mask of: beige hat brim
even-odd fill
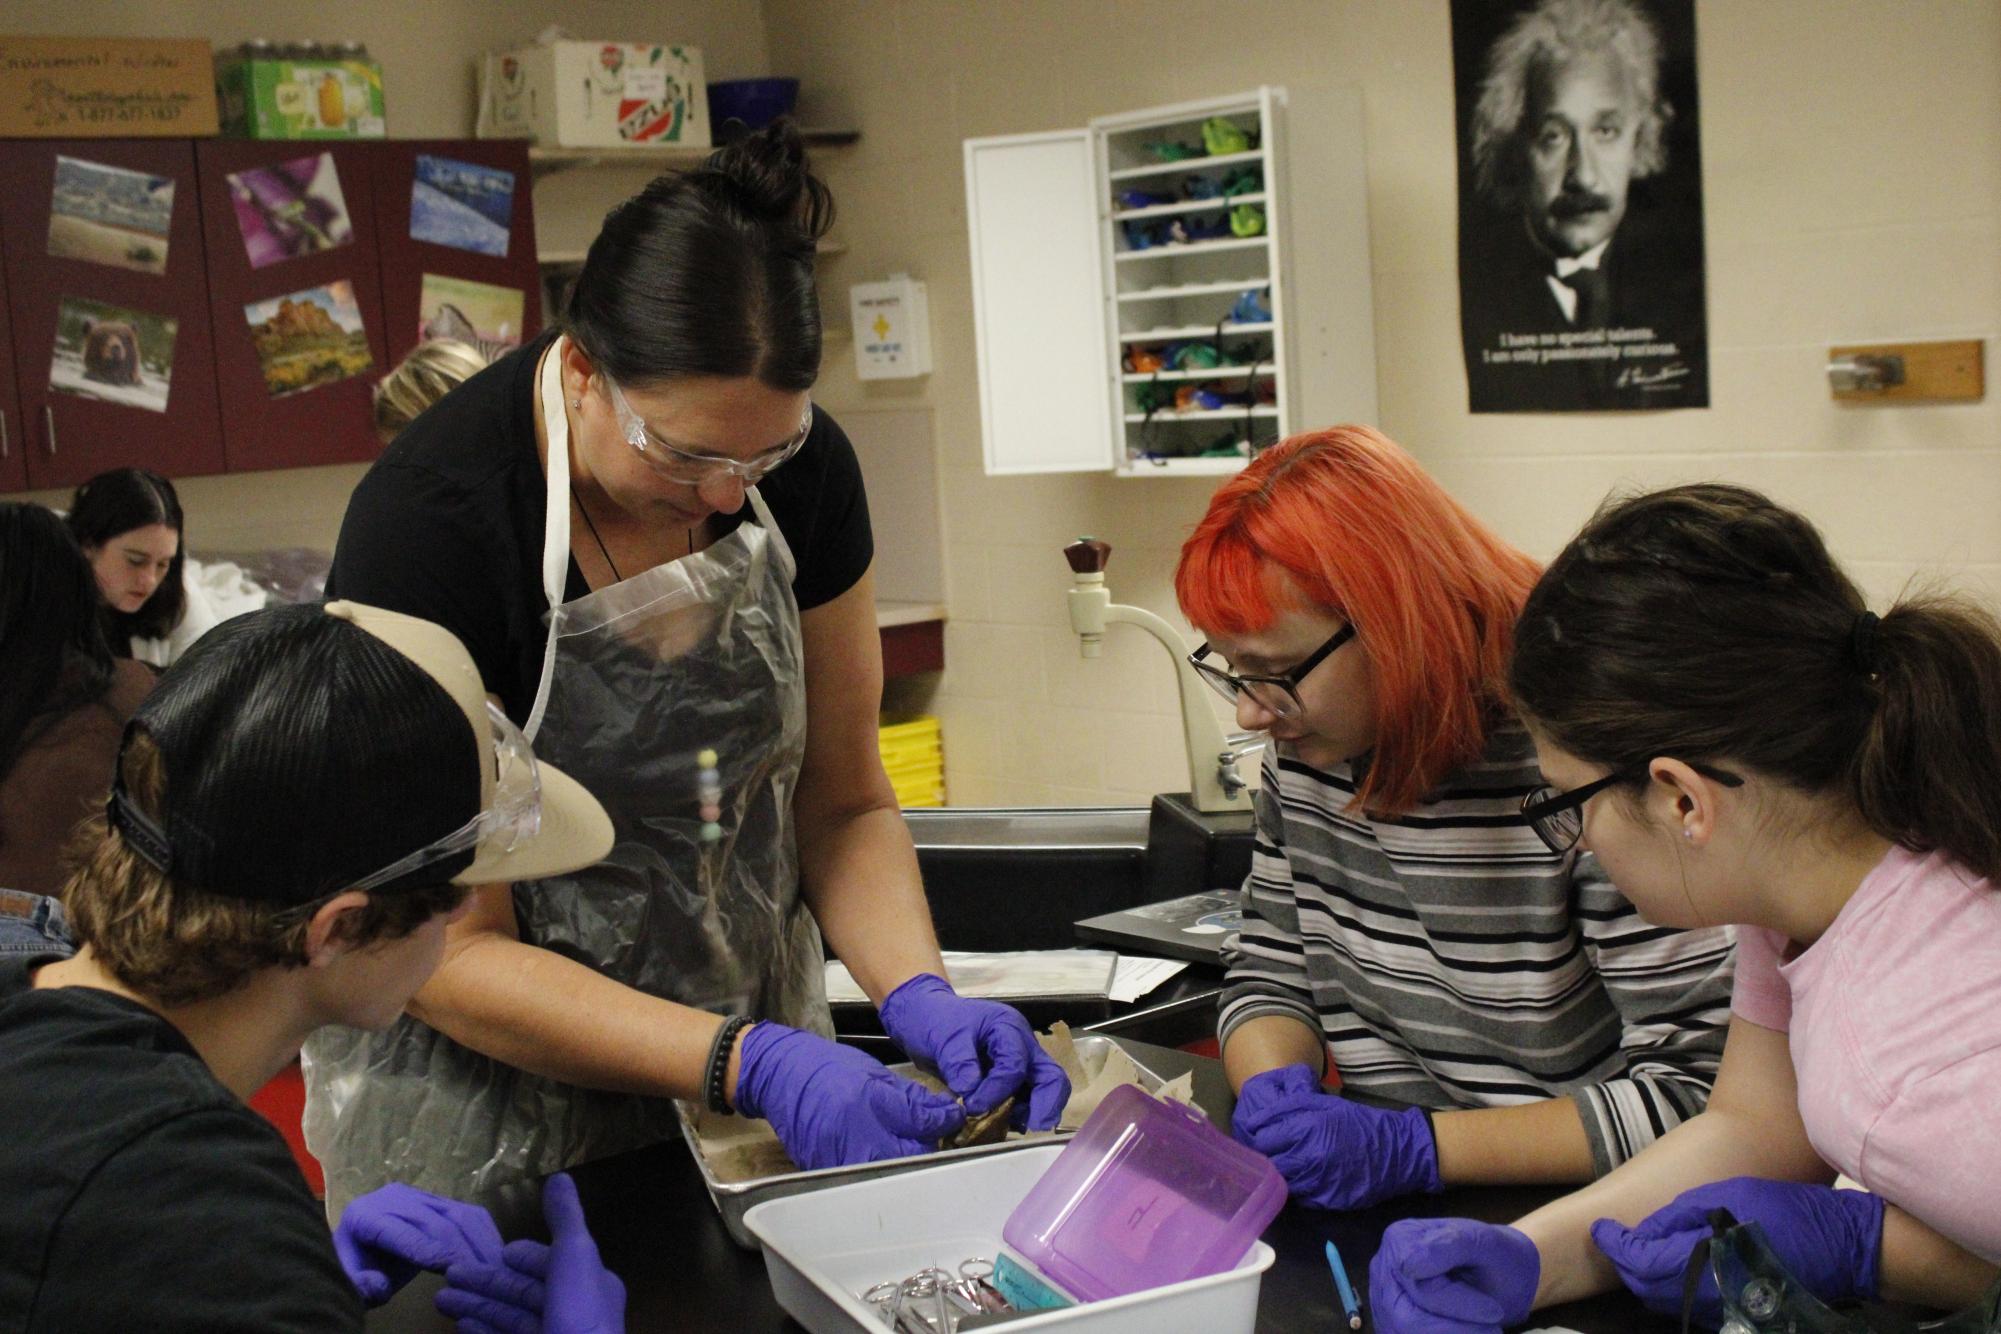
[[[602,806],[582,785],[547,762],[539,763],[541,817],[537,833],[516,843],[510,851],[496,845],[481,845],[472,864],[451,879],[457,884],[474,885],[534,880],[584,869],[605,859],[614,844],[613,826]]]

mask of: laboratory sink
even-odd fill
[[[939,939],[945,948],[976,951],[1067,948],[1078,944],[1072,924],[1080,919],[1201,890],[1239,884],[1249,863],[1249,815],[1201,816],[1189,809],[1186,795],[1165,794],[1148,808],[946,808],[905,810]]]

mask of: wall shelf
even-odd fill
[[[1219,330],[1217,325],[1183,325],[1124,332],[1119,335],[1118,342],[1122,345],[1172,341],[1216,336]],[[1271,333],[1275,326],[1269,322],[1226,323],[1220,325],[1220,333],[1223,338]]]
[[[1110,171],[1107,175],[1108,181],[1122,181],[1165,175],[1193,174],[1231,166],[1261,162],[1266,156],[1261,148],[1236,153],[1192,158],[1169,162],[1162,162]]]
[[[1257,405],[1248,408],[1238,407],[1185,411],[1165,410],[1150,414],[1151,423],[1158,425],[1172,422],[1197,421],[1243,420],[1247,416],[1254,419],[1276,419],[1280,414],[1277,406]],[[1149,420],[1149,414],[1136,412],[1125,413],[1124,420],[1129,424],[1146,424]]]
[[[684,169],[699,164],[721,145],[703,146],[670,144],[621,147],[570,147],[530,145],[528,152],[531,171],[540,176],[577,168],[616,167],[650,167],[660,170]],[[810,147],[829,147],[851,145],[860,139],[860,130],[853,128],[799,128],[800,137]]]
[[[1114,221],[1132,221],[1232,209],[1239,205],[1263,205],[1267,199],[1266,192],[1258,191],[1230,197],[1190,200],[1115,211],[1110,215]]]
[[[1115,255],[1115,262],[1121,263],[1214,254],[1265,247],[1269,242],[1265,235],[1246,238],[1227,238],[1179,243],[1170,243],[1146,248],[1122,251]]]

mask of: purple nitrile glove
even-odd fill
[[[494,1221],[484,1207],[449,1199],[400,1183],[392,1183],[350,1201],[334,1229],[333,1244],[341,1265],[367,1307],[380,1306],[421,1270],[443,1271],[450,1265],[463,1262],[498,1262],[503,1242]]]
[[[1369,1297],[1373,1327],[1379,1334],[1490,1334],[1521,1323],[1530,1313],[1540,1276],[1541,1260],[1533,1241],[1518,1229],[1463,1219],[1401,1219],[1387,1228],[1369,1270]]]
[[[999,1002],[960,997],[947,981],[932,974],[919,974],[900,984],[885,1000],[879,1010],[886,1033],[915,1061],[931,1065],[963,1101],[968,1115],[981,1116],[1027,1087],[1025,1126],[1032,1130],[1048,1130],[1056,1127],[1070,1095],[1070,1082],[1060,1065],[1042,1050],[1026,1020],[1016,1010]]]
[[[1326,1091],[1308,1066],[1296,1064],[1257,1074],[1243,1084],[1232,1118],[1234,1138],[1268,1157],[1286,1180],[1291,1194],[1307,1205],[1328,1210],[1359,1209],[1396,1196],[1441,1190],[1435,1142],[1428,1118],[1420,1108],[1390,1110],[1367,1107]]]
[[[542,1207],[553,1237],[550,1244],[521,1239],[507,1244],[498,1263],[456,1263],[446,1271],[447,1285],[434,1297],[438,1311],[458,1321],[459,1334],[623,1334],[626,1294],[622,1282],[603,1265],[585,1219],[574,1181],[560,1172],[545,1182]]]
[[[865,1053],[803,1031],[761,1020],[746,1031],[741,1040],[735,1107],[740,1114],[767,1119],[797,1166],[809,1170],[931,1152],[964,1124],[965,1112],[956,1100],[896,1075]]]
[[[1873,1193],[1815,1185],[1739,1177],[1692,1188],[1629,1229],[1612,1219],[1600,1219],[1590,1228],[1593,1241],[1612,1262],[1623,1283],[1651,1310],[1676,1317],[1682,1310],[1684,1273],[1694,1248],[1714,1235],[1707,1216],[1712,1209],[1727,1208],[1739,1223],[1761,1223],[1768,1243],[1794,1279],[1824,1302],[1877,1298],[1885,1202]],[[1714,1274],[1704,1266],[1693,1308],[1696,1317],[1713,1326],[1723,1318]]]

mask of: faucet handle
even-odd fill
[[[1075,574],[1103,573],[1108,565],[1112,549],[1109,543],[1085,535],[1063,549],[1063,555]]]

